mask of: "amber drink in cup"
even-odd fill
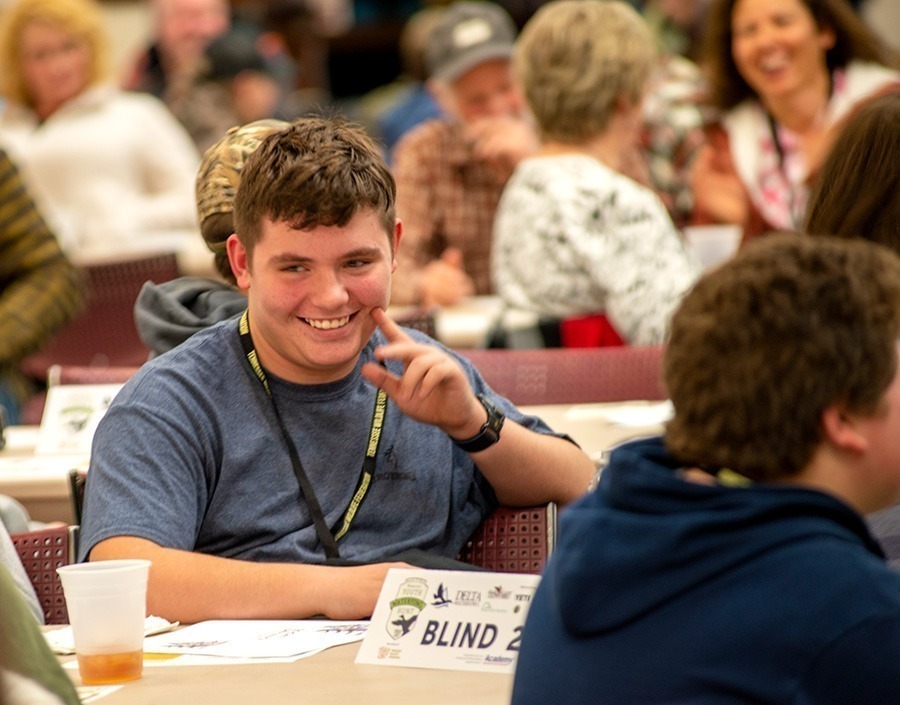
[[[140,678],[142,674],[144,625],[146,610],[146,592],[150,561],[135,559],[88,562],[66,566],[56,569],[61,578],[82,682],[89,685],[122,683]]]

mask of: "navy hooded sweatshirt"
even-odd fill
[[[900,705],[900,576],[885,565],[879,546],[869,534],[861,517],[845,504],[821,492],[793,487],[759,484],[743,488],[696,484],[683,480],[660,438],[632,442],[614,452],[597,489],[562,513],[559,546],[547,566],[526,620],[514,684],[513,704],[682,705],[783,704]]]

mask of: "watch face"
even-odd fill
[[[486,449],[495,443],[499,441],[501,428],[505,419],[503,412],[498,409],[481,393],[475,396],[487,412],[487,419],[478,434],[472,438],[464,440],[453,439],[457,446],[470,453]]]
[[[479,394],[477,397],[484,407],[487,412],[488,416],[486,427],[495,431],[498,435],[505,419],[505,415],[487,399],[485,395]]]

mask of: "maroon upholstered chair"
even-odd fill
[[[35,590],[47,624],[68,624],[68,616],[61,583],[56,569],[75,560],[74,541],[78,527],[59,525],[36,530],[11,534],[12,541]]]
[[[139,366],[94,367],[73,365],[53,365],[48,372],[47,380],[49,386],[68,384],[111,384],[124,383],[139,370]]]
[[[109,368],[135,368],[147,360],[150,351],[140,339],[134,321],[134,305],[141,288],[146,281],[161,283],[177,278],[180,274],[175,253],[166,253],[137,259],[90,265],[83,268],[86,290],[85,307],[38,352],[22,361],[20,368],[27,376],[40,383],[48,382],[48,375],[54,364],[67,368],[90,368],[99,371]],[[22,411],[22,424],[36,424],[40,422],[45,395],[40,393],[27,402]],[[80,371],[83,380],[70,380],[65,383],[101,383],[105,381],[119,381],[120,371],[115,371],[110,379],[93,378],[85,371]]]
[[[623,346],[595,348],[496,349],[469,349],[456,351],[471,360],[491,388],[517,405],[611,402],[635,400],[663,400],[667,398],[662,384],[661,373],[663,346]]]
[[[130,260],[90,265],[83,268],[86,290],[85,306],[41,351],[23,360],[21,369],[32,378],[42,382],[46,379],[49,368],[55,364],[97,367],[137,366],[148,360],[149,350],[140,339],[135,326],[133,310],[138,293],[146,281],[161,283],[177,278],[180,274],[175,253],[167,253]]]
[[[496,572],[539,574],[555,546],[556,535],[557,509],[553,502],[546,505],[518,508],[501,506],[485,519],[457,556],[459,560]]]

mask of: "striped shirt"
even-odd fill
[[[24,357],[36,351],[51,338],[54,332],[70,319],[80,306],[82,297],[81,278],[78,269],[66,259],[57,241],[26,191],[17,169],[5,152],[0,151],[0,383],[17,390],[23,390],[22,380],[17,380],[15,368]]]

